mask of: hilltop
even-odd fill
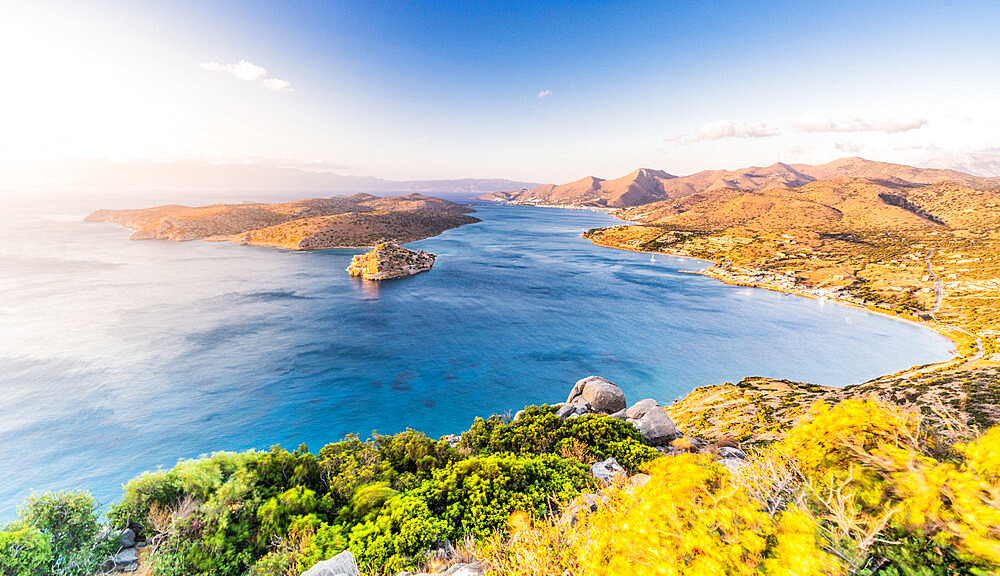
[[[953,170],[920,168],[850,157],[819,165],[776,163],[766,167],[752,167],[736,170],[705,170],[686,176],[675,176],[659,170],[641,169],[614,180],[605,180],[591,176],[566,184],[559,185],[549,184],[530,189],[482,194],[479,199],[525,204],[622,208],[647,204],[655,201],[679,198],[700,192],[736,189],[746,191],[799,188],[813,182],[838,178],[862,178],[885,181],[890,184],[924,185],[945,182],[951,182],[983,188],[995,188],[1000,186],[1000,179],[982,178]]]
[[[148,239],[228,241],[244,244],[278,247],[295,250],[367,246],[383,241],[408,242],[436,235],[448,229],[480,221],[468,214],[472,209],[459,204],[415,193],[402,196],[380,197],[369,194],[358,193],[347,196],[334,196],[274,204],[218,204],[200,207],[170,205],[138,210],[99,210],[86,217],[87,222],[113,222],[133,230],[132,240]]]

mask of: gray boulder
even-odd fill
[[[101,567],[103,572],[132,572],[138,570],[138,559],[136,550],[133,546],[132,548],[127,548],[105,561]]]
[[[728,458],[723,458],[716,461],[719,464],[725,467],[729,472],[735,476],[739,476],[742,468],[748,466],[747,462],[741,459],[733,457]]]
[[[742,460],[746,460],[746,455],[743,451],[738,448],[732,447],[722,447],[718,449],[719,455],[723,458],[737,458]]]
[[[594,412],[612,414],[626,408],[626,401],[624,393],[620,388],[611,382],[599,376],[590,376],[576,382],[567,400],[567,404],[571,404],[582,399],[589,403]]]
[[[578,399],[577,402],[563,404],[556,410],[556,415],[564,419],[583,415],[592,412],[591,404],[582,399]]]
[[[626,411],[627,420],[637,427],[649,443],[654,446],[663,446],[669,444],[671,440],[680,437],[673,422],[662,407],[654,399],[646,399],[638,402]]]
[[[444,576],[483,576],[485,569],[484,565],[478,562],[473,563],[461,564],[455,564],[443,573]]]
[[[122,530],[119,536],[120,542],[120,546],[123,548],[129,548],[134,547],[136,543],[135,536],[135,532],[130,528],[126,528]]]
[[[300,576],[359,576],[359,571],[352,553],[349,551],[344,551],[327,560],[319,562],[307,571]]]
[[[625,476],[625,471],[613,457],[610,457],[604,461],[595,463],[591,468],[591,474],[600,481],[611,482],[618,474]]]
[[[485,569],[484,565],[478,562],[473,563],[461,563],[450,566],[446,571],[433,574],[423,573],[414,574],[409,572],[401,572],[395,576],[483,576]]]

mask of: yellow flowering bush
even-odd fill
[[[996,574],[1000,568],[1000,429],[993,429],[967,443],[951,444],[923,426],[918,413],[875,400],[848,400],[835,406],[815,405],[806,420],[780,441],[749,455],[747,465],[734,475],[704,455],[688,454],[660,458],[645,465],[650,481],[637,489],[626,483],[606,489],[601,507],[573,524],[548,521],[510,537],[497,536],[480,551],[497,573],[518,576],[557,574],[580,576],[617,575],[752,574],[926,576],[953,574]]]

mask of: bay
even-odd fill
[[[105,504],[119,497],[121,484],[141,472],[214,451],[306,445],[315,450],[348,434],[393,433],[409,427],[437,436],[466,430],[475,417],[518,410],[526,404],[562,401],[575,380],[596,373],[620,385],[632,401],[651,396],[666,405],[696,387],[763,375],[841,387],[949,356],[952,343],[928,329],[835,304],[729,285],[680,271],[706,265],[696,260],[632,253],[594,246],[580,236],[585,229],[617,223],[611,216],[588,211],[498,206],[476,207],[482,221],[407,246],[439,255],[433,270],[415,277],[378,284],[348,277],[344,270],[356,249],[303,252],[203,242],[127,241],[129,232],[111,225],[82,223],[83,215],[96,208],[153,205],[153,199],[37,198],[22,195],[0,199],[0,513],[7,520],[30,491],[87,489]]]

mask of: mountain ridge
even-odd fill
[[[166,162],[139,160],[120,162],[105,160],[60,160],[0,170],[0,190],[45,189],[70,190],[182,190],[201,191],[217,189],[252,192],[372,192],[395,193],[408,192],[474,194],[525,187],[535,187],[536,183],[498,178],[475,178],[397,181],[367,176],[343,175],[325,171],[310,171],[300,168],[266,164],[240,163],[215,163],[197,160]]]
[[[1000,178],[984,178],[950,169],[924,168],[869,160],[857,157],[848,157],[817,165],[776,163],[763,167],[752,166],[736,170],[705,170],[685,176],[675,176],[663,171],[641,168],[617,179],[606,180],[591,176],[563,185],[548,184],[534,188],[483,194],[478,199],[527,204],[544,204],[608,208],[627,208],[664,200],[679,198],[708,190],[737,189],[747,191],[799,188],[813,182],[843,177],[881,179],[899,184],[928,185],[949,181],[968,186],[989,189],[1000,187]],[[588,189],[580,184],[588,180],[593,183]]]

